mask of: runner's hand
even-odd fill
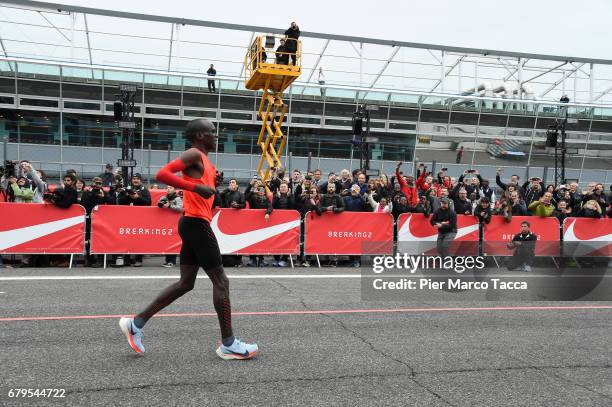
[[[207,199],[211,197],[214,193],[214,190],[210,187],[199,184],[197,184],[194,190],[194,192]]]

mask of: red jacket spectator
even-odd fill
[[[403,177],[400,173],[399,168],[400,170],[401,162],[396,168],[396,177],[400,185],[402,191],[407,198],[408,203],[411,207],[415,206],[418,202],[418,194],[416,184],[413,184],[413,186],[409,186]]]

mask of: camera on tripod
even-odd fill
[[[16,169],[16,168],[19,163],[18,161],[10,160],[5,160],[4,165],[0,167],[0,177],[5,176],[3,177],[8,178],[11,176],[17,176]]]

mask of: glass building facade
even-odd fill
[[[382,162],[434,161],[454,163],[457,149],[464,146],[462,162],[473,165],[512,166],[551,166],[553,151],[545,146],[546,131],[566,108],[569,119],[567,129],[568,167],[579,171],[586,169],[610,170],[612,166],[612,105],[564,104],[540,101],[517,100],[398,91],[298,84],[291,87],[283,98],[290,108],[285,130],[288,137],[286,156],[349,160],[358,154],[353,151],[351,117],[360,103],[376,106],[371,112],[371,132],[376,141],[372,146],[372,160]],[[181,151],[187,146],[182,130],[187,120],[203,117],[212,120],[217,126],[219,139],[217,155],[258,155],[257,139],[260,127],[256,114],[260,93],[244,89],[242,80],[221,77],[217,81],[217,93],[208,93],[207,78],[111,69],[99,69],[47,63],[26,63],[0,60],[0,139],[7,137],[10,145],[21,159],[24,146],[42,145],[55,147],[47,162],[68,161],[66,151],[79,147],[114,150],[120,147],[122,138],[113,117],[113,104],[119,83],[131,83],[139,86],[136,99],[137,145],[142,160],[146,151]],[[102,165],[105,160],[103,151],[100,161],[89,163]]]

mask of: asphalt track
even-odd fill
[[[211,286],[205,277],[197,280],[196,288],[151,320],[145,328],[146,357],[133,354],[117,325],[119,315],[135,313],[173,279],[169,278],[142,278],[146,276],[172,277],[179,271],[149,267],[142,269],[100,270],[86,269],[1,269],[0,274],[0,405],[147,406],[201,405],[230,406],[255,405],[280,405],[525,406],[612,406],[612,302],[532,302],[508,303],[489,301],[450,303],[415,301],[408,297],[403,301],[362,301],[359,278],[353,269],[228,269],[228,275],[252,278],[230,278],[236,336],[259,343],[261,353],[251,361],[222,361],[214,353],[219,331],[211,299]],[[65,388],[65,398],[7,398],[11,388]],[[95,279],[78,279],[74,276],[99,277]],[[63,279],[40,279],[36,277],[59,277]]]

